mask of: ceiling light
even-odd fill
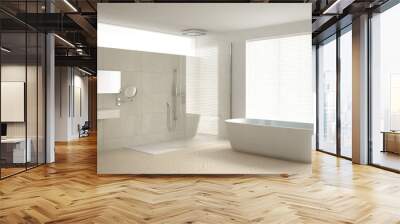
[[[337,7],[337,5],[340,1],[341,0],[337,0],[326,9],[324,11],[322,14],[326,14],[330,13],[330,11],[336,7]]]
[[[207,31],[202,29],[186,29],[182,31],[182,35],[187,36],[201,36],[206,35]]]
[[[84,50],[80,48],[77,48],[76,51],[78,55],[87,55],[85,51],[84,53]]]
[[[335,0],[329,7],[324,10],[322,14],[326,15],[329,14],[342,14],[344,9],[346,8],[354,2],[354,0]]]
[[[1,47],[1,49],[0,47],[1,51],[3,51],[7,53],[10,53],[12,51],[4,47]]]
[[[75,44],[74,46],[73,44],[62,37],[56,34],[53,35],[58,38],[58,39],[62,41],[66,44],[73,48],[75,48]]]
[[[78,70],[90,76],[92,76],[92,73],[89,72],[85,70],[78,67]]]
[[[64,0],[64,3],[68,5],[74,12],[78,12],[78,11],[68,0]]]

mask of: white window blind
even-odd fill
[[[299,35],[289,37],[261,40],[247,41],[246,46],[246,117],[251,118],[305,122],[313,123],[313,103],[312,58],[311,35]]]

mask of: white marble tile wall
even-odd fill
[[[131,147],[137,145],[161,142],[184,137],[184,121],[185,107],[179,99],[177,101],[177,111],[178,119],[176,123],[176,127],[172,130],[169,129],[167,123],[167,102],[172,107],[172,98],[173,72],[176,68],[178,78],[177,80],[178,86],[184,90],[184,76],[182,66],[185,57],[181,56],[113,49],[103,48],[98,48],[98,70],[116,70],[121,71],[121,85],[122,89],[131,86],[137,87],[137,94],[132,102],[127,102],[118,107],[116,104],[116,94],[98,94],[98,109],[120,109],[120,119],[113,119],[99,120],[98,135],[99,141],[98,150],[110,150],[123,147]]]

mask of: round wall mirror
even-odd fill
[[[137,93],[137,88],[133,86],[129,86],[131,87],[127,87],[124,92],[125,97],[130,98],[136,97],[135,96]]]

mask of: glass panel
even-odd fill
[[[45,159],[44,135],[45,133],[45,83],[44,73],[45,57],[45,34],[40,34],[21,23],[8,17],[7,15],[0,13],[1,48],[1,106],[2,138],[0,150],[0,158],[1,178],[11,175],[35,166],[39,163],[43,163]],[[1,2],[0,6],[11,12],[20,13],[43,13],[45,9],[44,5],[45,1],[13,1]],[[32,18],[31,22],[35,22]]]
[[[319,149],[332,153],[336,153],[336,40],[334,37],[333,40],[319,46],[318,51],[319,66],[318,89],[318,93],[319,120],[319,134],[318,132],[319,140]]]
[[[372,88],[372,109],[371,116],[372,123],[371,127],[372,137],[372,163],[393,169],[400,170],[400,92],[400,66],[398,54],[400,51],[400,33],[393,27],[398,27],[398,21],[400,21],[400,5],[397,5],[392,8],[380,14],[375,15],[372,19],[372,66],[372,78],[371,82]]]
[[[316,101],[317,87],[316,83],[317,77],[317,49],[316,45],[312,45],[312,80],[313,98],[313,111],[317,111],[316,106]],[[316,140],[317,136],[316,134],[317,130],[316,125],[316,116],[313,112],[314,116],[313,120],[314,126],[314,131],[312,139],[312,145],[314,151],[316,148]]]
[[[1,33],[1,39],[2,53],[1,62],[1,118],[2,126],[1,155],[2,177],[8,176],[25,170],[26,160],[30,161],[30,156],[29,143],[27,152],[26,147],[26,132],[25,105],[26,83],[26,34],[21,32],[22,33]]]
[[[38,70],[37,63],[38,65],[38,34],[33,30],[27,29],[27,75],[26,86],[27,90],[26,97],[26,114],[27,119],[26,123],[27,127],[27,141],[28,145],[27,149],[31,151],[27,165],[28,169],[37,165],[37,156],[38,158],[37,150],[38,150],[37,146],[38,118],[38,110],[37,106],[38,102],[37,98],[38,98],[37,90]],[[39,6],[37,1],[33,1],[31,2],[27,2],[26,11],[28,13],[37,13],[39,10]],[[37,22],[36,16],[35,19],[27,17],[27,19],[34,23]]]
[[[352,34],[351,30],[341,35],[340,40],[340,70],[341,68],[340,76],[341,74],[340,83],[340,108],[341,112],[340,116],[341,122],[341,155],[351,158],[352,156]]]
[[[37,165],[37,144],[37,131],[38,133],[37,118],[38,114],[37,113],[37,99],[38,97],[37,92],[38,66],[37,68],[38,58],[38,51],[37,47],[38,43],[38,37],[36,32],[28,32],[27,35],[27,41],[28,47],[27,56],[27,80],[26,84],[27,88],[26,101],[27,105],[26,109],[27,113],[27,135],[28,149],[30,148],[31,153],[27,155],[30,156],[27,164],[28,168],[33,167]]]

